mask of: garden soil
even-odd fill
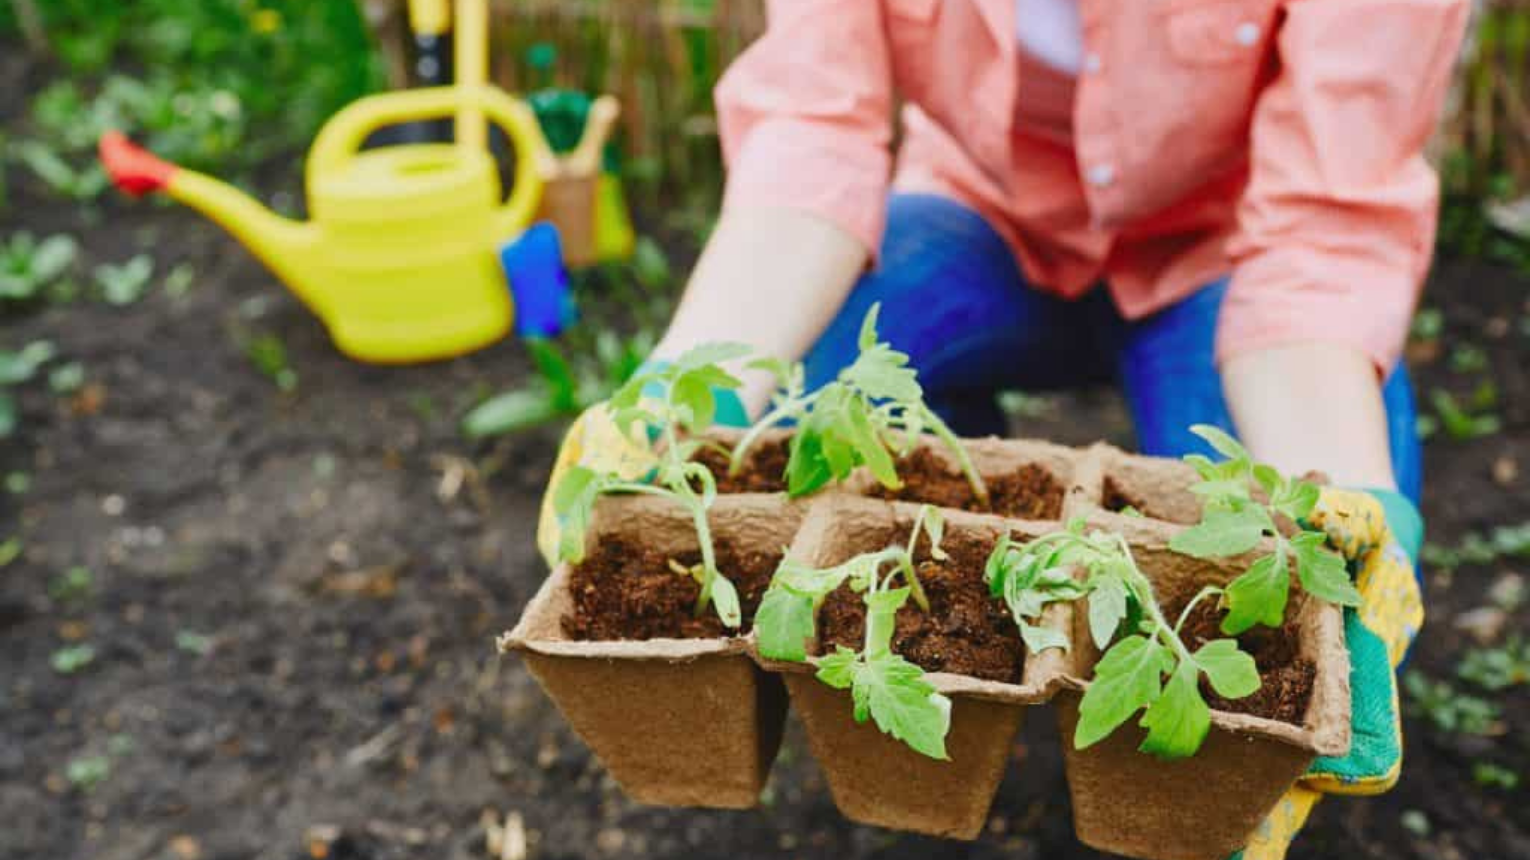
[[[19,523],[24,553],[0,572],[0,858],[90,858],[94,860],[487,858],[485,820],[523,831],[531,858],[833,858],[837,860],[1081,860],[1102,857],[1073,838],[1053,719],[1027,719],[981,839],[968,845],[845,823],[792,721],[761,810],[728,813],[647,808],[628,801],[579,742],[518,659],[497,657],[493,638],[516,620],[547,572],[532,544],[538,498],[560,432],[556,427],[477,446],[458,435],[457,417],[481,396],[525,381],[530,365],[513,341],[449,363],[403,368],[368,367],[341,358],[313,318],[231,238],[183,209],[105,199],[92,216],[44,195],[23,169],[8,165],[9,207],[0,212],[0,231],[69,232],[82,240],[87,267],[152,252],[160,277],[146,299],[122,309],[88,299],[0,320],[6,348],[44,337],[86,368],[86,386],[62,397],[38,383],[24,391],[22,432],[0,445],[3,469],[31,476],[25,495],[0,495],[7,530]],[[1500,693],[1506,730],[1493,738],[1446,735],[1409,716],[1406,766],[1396,790],[1376,799],[1334,799],[1319,805],[1291,860],[1343,857],[1433,860],[1530,857],[1527,792],[1484,789],[1472,781],[1473,762],[1493,762],[1530,778],[1530,690]],[[1442,262],[1424,300],[1445,310],[1445,351],[1416,369],[1421,388],[1470,393],[1477,377],[1448,369],[1449,347],[1480,345],[1499,387],[1504,432],[1468,443],[1436,438],[1427,445],[1424,509],[1433,542],[1456,543],[1469,531],[1530,520],[1530,340],[1520,333],[1530,278],[1491,265]],[[1449,677],[1472,638],[1457,624],[1525,561],[1426,571],[1430,617],[1410,664],[1434,677]],[[1104,438],[1130,448],[1131,430],[1116,394],[1090,391],[1053,399],[1014,432],[1073,444]],[[48,78],[12,45],[0,53],[0,123],[21,133],[24,99]],[[254,368],[240,344],[261,333],[282,338],[299,385],[284,394]],[[297,153],[249,183],[295,200]],[[75,564],[92,571],[92,587],[79,596],[50,595],[49,582]],[[92,644],[95,659],[72,675],[55,672],[49,658],[65,646]],[[184,262],[196,273],[190,291],[177,299],[157,286],[166,271]],[[1530,608],[1509,615],[1506,630],[1526,628]]]

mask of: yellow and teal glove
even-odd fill
[[[1360,491],[1325,488],[1309,521],[1327,533],[1329,545],[1355,564],[1362,604],[1345,610],[1345,634],[1351,662],[1352,744],[1346,756],[1319,757],[1299,783],[1289,790],[1234,860],[1281,860],[1318,800],[1325,794],[1370,795],[1384,793],[1396,783],[1401,768],[1402,740],[1396,671],[1422,623],[1424,612],[1415,568],[1423,536],[1423,522],[1414,504],[1394,491]]]
[[[589,407],[576,418],[562,440],[541,502],[537,534],[537,547],[550,567],[557,564],[562,530],[553,505],[554,490],[571,467],[579,465],[597,472],[609,472],[628,480],[649,480],[658,462],[653,446],[656,433],[626,435],[616,423],[606,402],[600,402]],[[748,415],[735,389],[712,387],[716,408],[712,423],[732,427],[748,426]],[[635,377],[666,367],[670,362],[651,359],[640,367]]]

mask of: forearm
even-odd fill
[[[1223,390],[1240,438],[1257,459],[1288,473],[1323,472],[1338,486],[1395,489],[1386,411],[1373,362],[1358,350],[1328,343],[1302,343],[1233,355],[1222,367]]]
[[[757,353],[794,361],[802,357],[832,320],[868,260],[867,250],[858,240],[826,220],[804,212],[782,208],[732,209],[722,215],[698,262],[670,326],[654,353],[655,357],[671,359],[698,343],[721,341],[741,342],[754,347]],[[758,415],[768,401],[774,383],[767,374],[735,368],[745,383],[740,395],[750,415]]]

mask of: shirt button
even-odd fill
[[[1114,182],[1116,175],[1115,167],[1110,164],[1097,164],[1087,169],[1086,178],[1089,184],[1098,188],[1108,187]]]
[[[1083,67],[1086,72],[1091,74],[1098,73],[1102,67],[1102,61],[1099,55],[1094,53],[1089,53],[1084,57]]]
[[[1235,40],[1241,45],[1246,47],[1253,46],[1259,40],[1261,33],[1260,28],[1255,22],[1244,22],[1237,27],[1234,33]]]

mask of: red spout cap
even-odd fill
[[[109,131],[102,135],[98,145],[99,157],[112,181],[120,190],[133,196],[140,196],[150,192],[164,190],[179,167],[156,156],[131,142],[125,135],[116,131]]]

